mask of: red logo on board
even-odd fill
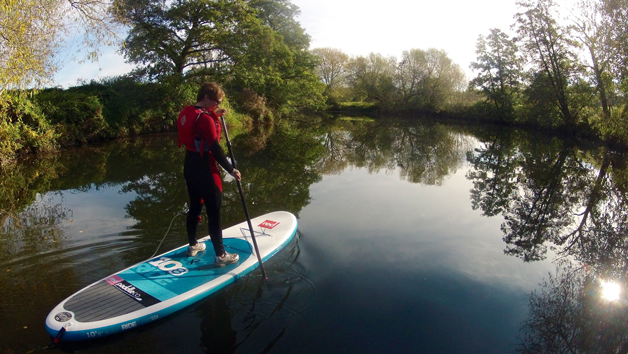
[[[257,226],[267,229],[271,229],[275,227],[281,223],[277,221],[268,220],[266,220]]]
[[[123,279],[117,275],[113,275],[113,276],[107,278],[105,281],[111,285],[114,285],[123,281],[125,280]]]

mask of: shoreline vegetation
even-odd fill
[[[11,64],[0,68],[0,166],[5,166],[24,154],[56,151],[60,148],[137,135],[176,131],[176,116],[181,108],[192,103],[198,85],[205,81],[218,81],[227,91],[228,121],[235,133],[297,116],[302,120],[312,113],[330,116],[354,115],[459,121],[477,124],[498,124],[583,137],[617,147],[628,148],[628,1],[582,0],[565,9],[552,0],[518,1],[519,11],[512,26],[514,37],[495,27],[479,37],[476,46],[476,61],[470,65],[476,76],[468,80],[459,66],[441,49],[409,49],[399,58],[372,53],[367,56],[350,57],[337,48],[309,48],[310,38],[296,20],[300,10],[288,0],[217,1],[210,4],[195,0],[184,3],[165,3],[152,0],[141,4],[128,0],[117,0],[107,4],[108,16],[86,11],[92,3],[78,1],[83,7],[75,17],[88,12],[94,22],[85,22],[85,31],[116,29],[123,25],[129,29],[127,37],[117,43],[128,61],[137,67],[127,75],[94,81],[69,88],[42,88],[55,70],[51,69],[52,52],[34,56],[35,49],[17,27],[1,26],[8,19],[0,18],[0,31],[15,44],[7,55]],[[64,19],[47,18],[49,24],[36,20],[42,27],[28,29],[34,34]],[[106,36],[95,36],[94,43],[104,44]],[[215,26],[225,22],[238,23],[233,26]],[[567,21],[559,20],[566,12],[570,14]],[[185,6],[192,6],[199,11],[187,11]],[[52,49],[62,43],[51,41]],[[178,36],[164,36],[176,30]],[[12,70],[19,65],[27,70]],[[63,6],[51,0],[51,6]],[[208,26],[194,26],[201,21]],[[19,14],[21,9],[8,7]]]

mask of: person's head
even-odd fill
[[[202,104],[203,106],[211,109],[219,105],[224,97],[225,93],[221,87],[216,83],[212,82],[201,84],[197,96],[197,102]]]

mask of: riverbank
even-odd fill
[[[164,84],[144,84],[123,78],[109,83],[95,83],[65,90],[54,88],[36,91],[22,92],[15,91],[5,95],[0,100],[0,167],[10,163],[20,156],[33,153],[49,153],[65,147],[78,146],[95,142],[141,135],[176,131],[176,119],[181,108],[194,102],[195,92],[188,84],[174,88]],[[251,118],[233,109],[227,98],[221,105],[229,111],[227,122],[234,135],[251,124]]]

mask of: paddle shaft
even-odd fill
[[[267,279],[266,273],[264,269],[261,257],[254,233],[253,227],[251,221],[245,199],[241,183],[238,179],[236,179],[241,201],[248,225],[249,229],[253,242],[255,250],[262,274],[263,278]],[[222,125],[225,135],[228,149],[232,162],[234,169],[237,169],[237,165],[235,160],[231,143],[229,137],[225,121],[224,114],[221,118]]]

